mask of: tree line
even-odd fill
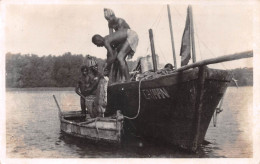
[[[238,87],[239,86],[253,86],[253,68],[238,68],[236,69],[232,69],[232,74],[234,79],[237,80]],[[231,82],[230,84],[231,86],[235,86],[236,85],[235,82]]]
[[[81,75],[80,68],[86,61],[90,55],[74,54],[67,52],[60,56],[51,56],[53,55],[39,57],[38,55],[34,54],[18,54],[6,53],[6,87],[11,88],[18,88],[41,87],[75,87],[77,83],[79,76]],[[253,85],[253,68],[239,68],[232,70],[233,76],[238,81],[238,85],[241,86]],[[128,61],[129,70],[133,70],[137,63],[137,61]],[[99,58],[96,58],[100,70],[105,61]],[[235,86],[235,83],[231,83],[231,85]]]
[[[38,55],[34,54],[18,54],[6,53],[6,87],[11,88],[18,88],[41,87],[75,87],[80,76],[81,75],[80,68],[88,59],[90,55],[74,54],[67,52],[60,56],[53,56],[51,55],[39,57]],[[93,57],[96,59],[100,70],[103,65],[105,61],[102,59]],[[131,61],[127,63],[131,71],[135,63]]]

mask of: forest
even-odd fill
[[[72,54],[68,52],[60,56],[51,56],[53,55],[39,57],[38,55],[34,54],[18,54],[6,53],[6,88],[23,88],[46,87],[75,87],[77,83],[78,79],[80,75],[80,68],[88,58],[88,55],[76,54]],[[232,70],[233,78],[237,80],[238,86],[253,86],[253,68],[238,68]],[[136,65],[137,61],[128,61],[129,70],[133,70]],[[100,68],[104,64],[104,60],[99,58],[95,58]],[[235,82],[231,82],[230,85],[235,86]]]

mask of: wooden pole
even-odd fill
[[[198,145],[198,143],[200,135],[201,118],[202,108],[203,108],[202,103],[204,95],[204,88],[206,72],[205,71],[205,66],[201,66],[199,69],[198,86],[197,84],[198,91],[196,95],[196,101],[195,106],[196,116],[195,114],[196,120],[194,132],[194,138],[192,147],[192,151],[196,152]]]
[[[150,44],[151,46],[152,58],[153,62],[154,72],[157,71],[157,66],[156,57],[154,43],[153,37],[153,33],[152,29],[149,29]]]
[[[59,118],[61,119],[62,114],[61,109],[56,99],[55,95],[53,95],[53,97],[58,108],[59,114]]]
[[[176,58],[175,50],[174,41],[173,35],[172,24],[171,17],[170,8],[169,4],[167,4],[168,14],[169,24],[171,37],[172,49],[173,56],[174,64],[175,69],[177,69]]]
[[[245,52],[244,52],[228,55],[223,56],[215,58],[205,60],[198,62],[188,65],[182,67],[176,70],[176,72],[178,72],[193,68],[205,65],[213,64],[229,61],[236,60],[244,58],[248,58],[253,57],[253,51],[247,51]]]
[[[194,33],[193,20],[192,7],[190,6],[188,6],[188,8],[190,19],[190,30],[192,45],[191,43],[192,47],[192,55],[193,63],[197,62],[196,61],[196,57],[195,46]]]

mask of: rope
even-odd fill
[[[157,24],[155,28],[155,33],[157,29],[157,28],[161,21],[161,19],[163,15],[162,11],[164,10],[162,10],[161,10],[159,19]],[[165,7],[163,5],[163,8],[162,9]]]
[[[154,23],[153,23],[151,27],[153,27],[155,24],[160,18],[160,14],[162,11],[164,7],[163,5],[159,13],[158,14],[157,18],[156,18]],[[157,22],[157,24],[158,24],[158,23]]]
[[[213,117],[213,126],[216,127],[217,123],[217,118],[218,114],[222,112],[224,110],[220,107],[222,107],[225,94],[225,92],[221,100],[220,101],[219,105],[215,110]]]
[[[141,104],[141,84],[142,80],[145,80],[147,78],[142,78],[139,82],[138,92],[139,100],[138,98],[139,101],[137,114],[133,117],[123,116],[124,118],[132,120],[132,119],[136,119],[139,115],[140,111],[141,106],[140,108]]]
[[[95,118],[95,125],[97,136],[97,140],[100,140],[99,131],[98,127],[97,126],[97,118]]]
[[[167,62],[167,61],[162,50],[161,49],[159,44],[158,43],[159,50],[161,53],[165,62]]]
[[[197,36],[198,45],[200,54],[200,60],[202,60],[202,56],[200,44],[200,41]],[[194,22],[194,27],[195,27],[194,31],[197,31],[197,27],[195,23]],[[194,32],[196,35],[198,34]]]

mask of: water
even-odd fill
[[[81,140],[64,135],[60,131],[58,116],[58,110],[51,95],[55,95],[63,110],[73,110],[80,109],[79,104],[79,97],[72,91],[50,89],[46,91],[41,89],[31,90],[23,90],[19,89],[6,92],[6,153],[8,158],[127,158],[181,158],[192,158],[196,157],[205,158],[234,158],[232,157],[247,158],[252,157],[253,153],[252,146],[253,139],[252,132],[252,87],[243,87],[239,88],[228,88],[223,104],[224,111],[218,115],[217,122],[217,127],[213,127],[212,121],[206,135],[206,140],[212,143],[201,147],[196,155],[179,150],[167,145],[156,145],[137,137],[130,137],[120,145],[102,144]]]

